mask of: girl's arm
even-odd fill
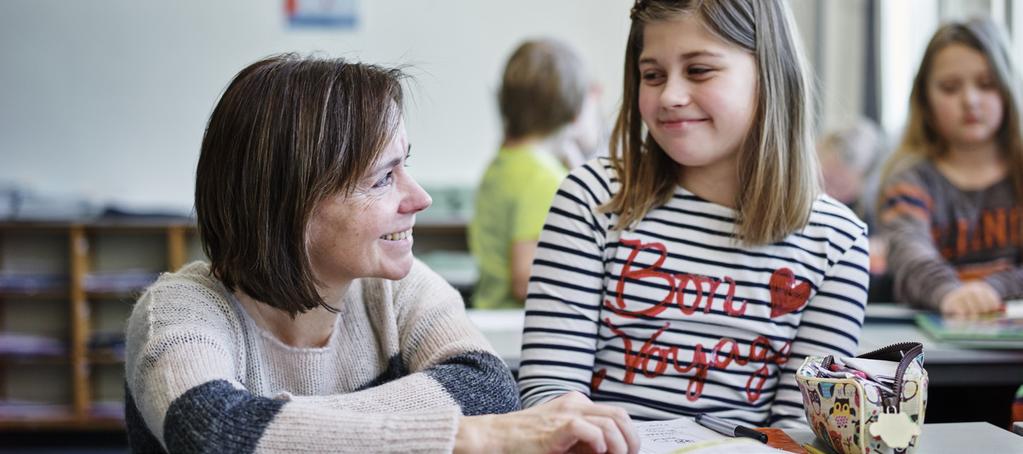
[[[536,252],[527,297],[519,385],[524,408],[534,406],[573,390],[589,396],[596,349],[604,274],[603,257],[605,237],[609,223],[608,216],[597,212],[599,205],[610,197],[605,170],[598,161],[592,161],[572,172],[562,184],[553,202]]]
[[[1003,300],[1017,299],[1023,297],[1023,267],[1017,267],[988,276],[984,280],[996,290]]]
[[[891,179],[885,186],[883,192],[885,199],[880,209],[879,221],[882,232],[888,239],[888,267],[894,278],[894,293],[897,300],[910,303],[915,306],[938,311],[942,299],[949,293],[962,285],[954,268],[941,256],[934,243],[931,231],[931,207],[933,203],[924,184],[913,173],[903,173]]]
[[[868,240],[864,229],[851,247],[846,250],[837,262],[830,267],[816,294],[811,299],[803,310],[799,327],[791,347],[791,355],[786,363],[782,365],[777,394],[771,408],[769,425],[784,427],[807,427],[802,398],[795,380],[795,373],[806,356],[835,355],[841,357],[856,356],[866,306],[869,277]]]

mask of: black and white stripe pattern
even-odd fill
[[[531,406],[573,389],[589,394],[593,400],[621,405],[638,420],[664,419],[707,411],[756,425],[806,424],[793,373],[806,354],[855,355],[867,296],[868,262],[866,227],[846,207],[824,196],[814,204],[808,226],[775,244],[747,248],[733,241],[735,211],[703,200],[680,187],[670,202],[649,212],[633,231],[624,232],[612,229],[617,217],[597,210],[619,186],[607,161],[601,158],[576,170],[565,180],[554,201],[534,261],[527,302],[519,386],[525,406]]]

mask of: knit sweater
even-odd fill
[[[528,291],[519,384],[524,406],[533,406],[574,389],[596,401],[624,407],[636,420],[659,420],[706,412],[760,426],[808,427],[794,373],[806,355],[855,356],[865,310],[868,276],[868,245],[865,225],[837,201],[823,195],[814,202],[807,226],[773,244],[746,247],[735,242],[736,211],[704,200],[679,186],[670,201],[649,211],[631,231],[616,230],[617,216],[599,210],[621,186],[607,159],[598,159],[573,171],[557,193],[540,239]]]
[[[520,407],[512,374],[465,315],[460,295],[418,260],[407,277],[400,280],[362,279],[354,281],[346,294],[327,344],[320,348],[291,348],[257,325],[235,297],[210,272],[208,264],[196,262],[163,276],[145,292],[134,308],[127,327],[127,424],[132,448],[137,452],[451,452],[460,415],[510,412]]]

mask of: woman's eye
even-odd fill
[[[393,182],[393,171],[388,171],[386,175],[375,183],[373,186],[375,188],[380,188],[385,187],[389,185]]]

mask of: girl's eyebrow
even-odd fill
[[[698,57],[702,57],[721,58],[723,54],[721,54],[706,50],[699,50],[685,53],[680,56],[681,59],[690,59]],[[653,64],[657,63],[657,59],[650,57],[646,57],[639,60],[639,64],[650,63],[648,64]]]
[[[687,59],[699,57],[705,57],[720,58],[724,55],[707,50],[697,50],[699,51],[694,51],[686,53],[681,56],[683,59]]]

